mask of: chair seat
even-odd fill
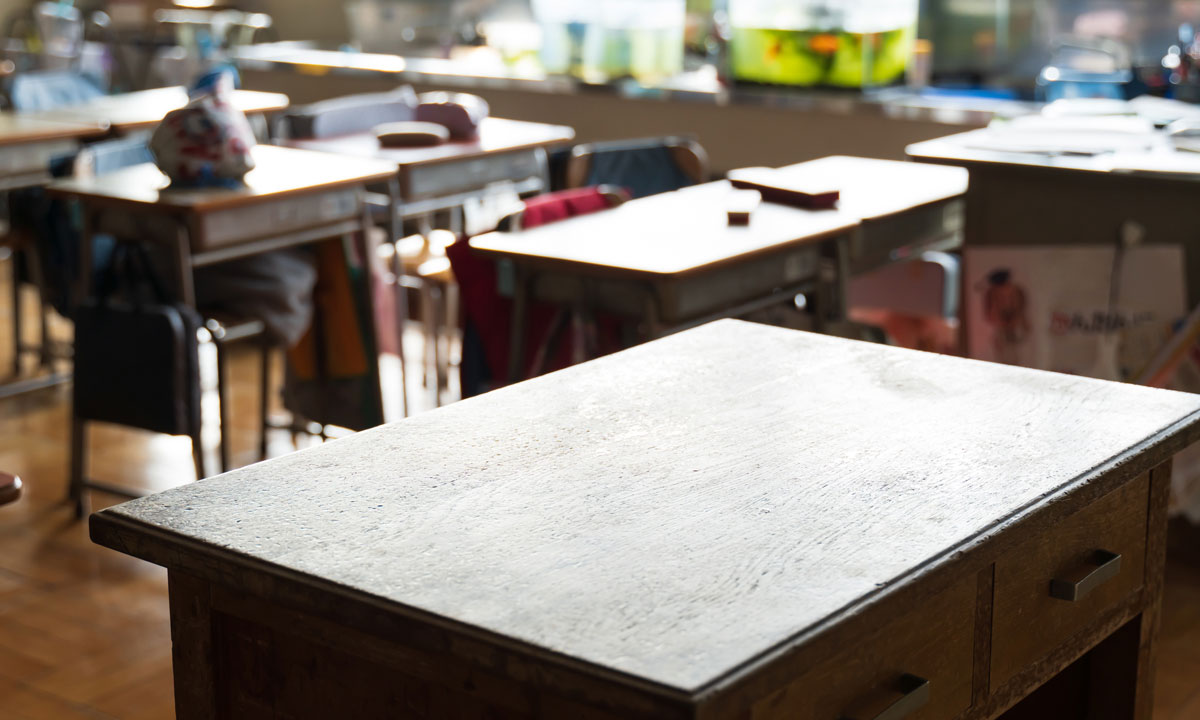
[[[444,257],[433,257],[420,264],[417,269],[417,275],[425,280],[435,282],[442,284],[448,284],[454,282],[454,275],[451,268],[450,259]]]
[[[15,501],[20,497],[22,489],[22,482],[19,477],[6,473],[0,472],[0,505],[5,505]]]

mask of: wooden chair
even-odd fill
[[[709,171],[707,154],[699,143],[689,137],[664,137],[579,144],[573,148],[566,164],[565,181],[568,188],[611,185],[625,188],[633,198],[670,191],[709,180]]]
[[[22,491],[22,482],[20,478],[11,474],[0,472],[0,506],[12,503],[19,499]]]

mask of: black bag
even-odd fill
[[[192,307],[172,302],[155,275],[143,248],[124,243],[115,248],[113,261],[95,293],[78,308],[75,319],[74,362],[74,410],[77,418],[125,425],[173,435],[196,435],[200,426],[200,387],[197,331],[203,322]]]

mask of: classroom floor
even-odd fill
[[[62,387],[0,401],[0,468],[23,477],[27,492],[17,504],[0,509],[0,718],[15,720],[78,718],[134,720],[173,718],[169,620],[165,570],[89,543],[85,522],[75,522],[64,500],[67,476],[68,392]],[[1177,525],[1172,532],[1155,704],[1157,720],[1195,720],[1200,717],[1200,530]],[[92,477],[155,490],[192,480],[193,474],[189,440],[97,425],[90,432]],[[253,461],[257,409],[257,360],[253,354],[242,354],[233,361],[235,463]],[[411,407],[416,413],[433,406],[432,393],[421,386],[419,375],[422,341],[416,330],[405,337]],[[7,271],[0,273],[0,368],[9,368]],[[272,438],[271,453],[278,454],[291,450],[290,438],[281,432]],[[96,492],[92,504],[97,509],[115,501]],[[398,383],[393,363],[391,380]]]

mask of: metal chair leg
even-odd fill
[[[228,349],[220,341],[216,345],[217,379],[217,384],[219,404],[219,423],[220,427],[219,446],[219,464],[218,472],[224,472],[231,469],[230,432],[230,384],[228,374]],[[198,478],[204,476],[198,474]]]
[[[68,501],[73,505],[76,519],[82,518],[87,512],[87,498],[84,483],[86,440],[85,434],[86,428],[84,420],[73,415],[71,422],[70,455],[70,471]]]
[[[260,421],[259,444],[259,460],[266,460],[268,451],[268,433],[270,426],[269,420],[271,388],[270,357],[270,345],[262,343],[260,353]]]

